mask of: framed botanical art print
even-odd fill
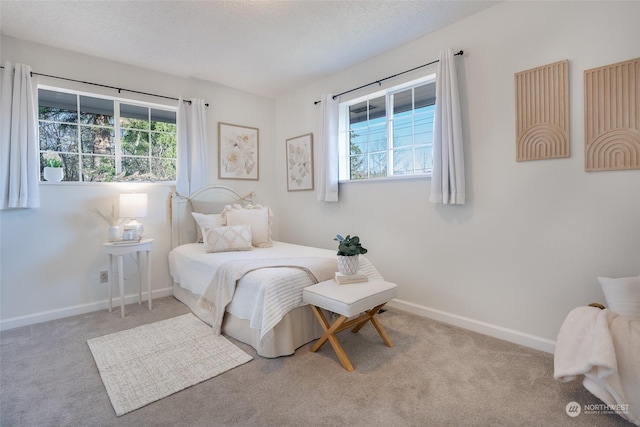
[[[218,175],[220,179],[234,179],[259,180],[259,129],[251,127],[242,126],[219,122],[218,125],[218,134],[219,142],[218,147],[219,171]]]
[[[287,191],[296,191],[313,190],[314,186],[313,167],[313,135],[310,133],[286,140],[287,179]]]

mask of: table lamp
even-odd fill
[[[134,234],[134,239],[138,240],[142,236],[143,230],[143,225],[138,222],[136,218],[147,217],[147,193],[126,193],[124,194],[120,194],[120,208],[119,213],[121,218],[130,218],[131,220],[129,223],[125,224],[125,229],[132,229]]]

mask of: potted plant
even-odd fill
[[[353,275],[357,274],[359,267],[359,254],[365,254],[369,251],[361,245],[359,236],[352,236],[348,235],[344,237],[338,234],[333,240],[338,241],[338,268],[339,272],[345,275]]]
[[[62,165],[62,160],[59,154],[50,150],[43,154],[45,164],[43,177],[48,181],[58,182],[62,181],[64,175]]]

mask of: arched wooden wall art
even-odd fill
[[[568,59],[517,73],[515,75],[516,107],[516,161],[538,160],[569,157],[570,153],[569,134],[569,104]]]
[[[640,58],[631,60],[584,71],[585,99],[585,171],[600,171],[640,169]]]

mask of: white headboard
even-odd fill
[[[171,215],[172,237],[172,247],[174,248],[182,244],[191,243],[196,241],[197,226],[191,212],[198,212],[207,214],[216,213],[220,213],[226,205],[237,204],[253,204],[255,195],[253,192],[243,196],[227,186],[214,185],[201,188],[188,197],[182,196],[175,192],[171,196]]]

